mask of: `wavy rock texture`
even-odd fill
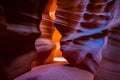
[[[102,55],[103,53],[103,58],[101,64],[100,62],[100,66],[98,70],[95,74],[95,80],[120,80],[120,60],[119,55],[120,57],[120,47],[119,49],[120,43],[120,12],[119,14],[120,10],[120,2],[119,0],[115,0],[115,1],[113,12],[112,14],[114,15],[112,20],[109,24],[109,26],[108,26],[110,31],[108,36],[108,40],[107,44],[103,50]]]
[[[108,38],[108,42],[104,49],[103,50],[102,55],[103,53],[103,57],[102,62],[101,62],[97,72],[95,74],[95,80],[120,80],[120,57],[119,59],[120,53],[120,47],[119,49],[120,45],[120,36],[119,38],[120,34],[120,28],[118,25],[119,28],[114,29],[113,28],[111,33],[110,31],[110,34]],[[112,37],[112,36],[116,36],[117,37]]]
[[[63,56],[69,61],[71,65],[81,68],[85,69],[94,73],[96,70],[98,66],[98,65],[101,61],[102,57],[101,53],[102,49],[104,46],[106,41],[105,36],[106,34],[107,36],[107,31],[106,29],[108,25],[112,19],[113,16],[111,10],[112,12],[112,6],[114,2],[113,0],[70,0],[72,1],[67,0],[61,1],[63,0],[57,0],[57,3],[58,7],[55,14],[56,14],[56,18],[54,22],[55,25],[59,31],[62,35],[61,44],[61,49],[63,52]]]
[[[47,4],[47,0],[11,0],[12,1],[6,0],[0,0],[0,64],[0,76],[1,80],[12,80],[17,76],[31,69],[31,65],[32,61],[36,58],[37,54],[36,53],[35,44],[34,44],[36,39],[40,36],[39,25],[41,19],[42,13],[44,9],[46,4]],[[9,79],[4,79],[7,78]]]
[[[50,12],[52,12],[52,10],[51,10],[54,0],[48,0],[48,4],[46,5],[45,9],[42,14],[42,19],[40,23],[40,27],[39,25],[41,31],[41,35],[40,38],[37,39],[35,43],[35,46],[38,53],[38,58],[36,62],[38,63],[36,64],[43,64],[46,60],[54,51],[56,47],[54,42],[52,41],[52,37],[55,30],[55,28],[53,24],[53,20],[51,16],[50,17]],[[52,59],[52,56],[51,57]]]

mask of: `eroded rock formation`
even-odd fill
[[[95,75],[95,80],[120,80],[120,57],[119,59],[120,53],[120,47],[119,49],[120,43],[120,12],[119,14],[120,10],[120,1],[118,0],[114,0],[115,2],[113,8],[112,15],[113,13],[113,18],[111,22],[109,23],[108,27],[109,29],[108,40],[107,44],[103,50],[102,55],[103,53],[103,58],[101,63],[100,64],[100,68],[99,66],[98,70]]]
[[[56,47],[56,46],[52,39],[54,31],[55,31],[55,28],[53,24],[53,20],[51,16],[50,17],[50,13],[54,11],[53,7],[52,9],[53,3],[55,3],[55,0],[48,0],[48,4],[46,5],[45,9],[42,14],[42,19],[39,26],[40,28],[41,34],[40,38],[37,39],[35,43],[35,46],[38,53],[38,57],[37,64],[43,64],[48,57],[53,53]],[[49,62],[51,62],[50,60]]]
[[[118,0],[57,0],[57,3],[56,18],[54,22],[55,25],[58,30],[62,35],[61,44],[61,49],[63,53],[63,55],[68,61],[72,66],[78,67],[89,71],[96,74],[95,79],[96,80],[120,80],[119,76],[119,56],[118,58],[119,52],[119,38],[120,34],[119,30],[120,20],[119,14],[120,10],[120,1]],[[20,56],[25,53],[30,51],[34,51],[35,50],[34,46],[34,42],[35,40],[39,35],[39,33],[38,26],[42,16],[42,19],[40,27],[42,33],[40,38],[36,40],[36,48],[39,53],[40,57],[40,64],[42,64],[47,58],[53,50],[55,47],[54,43],[51,40],[52,35],[54,31],[53,23],[52,20],[49,15],[50,9],[51,3],[52,5],[52,0],[49,0],[49,2],[42,15],[42,12],[45,6],[43,3],[47,4],[46,0],[36,0],[38,1],[31,0],[29,3],[29,0],[25,1],[21,0],[22,1],[18,1],[12,0],[11,3],[7,2],[9,0],[0,1],[2,4],[0,7],[0,28],[2,31],[2,36],[0,33],[0,45],[1,43],[0,52],[0,60],[3,64],[1,66],[0,71],[4,73],[5,69],[8,70],[7,73],[10,77],[14,77],[19,74],[13,73],[16,75],[13,75],[9,73],[13,70],[15,70],[16,66],[14,68],[13,66],[18,65],[17,60],[20,61],[19,64],[24,60],[29,61],[27,65],[21,66],[24,67],[28,67],[23,69],[24,71],[19,73],[22,73],[30,69],[30,65],[33,59],[33,53],[27,55],[27,57],[22,57],[22,61],[21,58],[17,59],[14,59],[14,57]],[[16,60],[17,61],[13,63],[15,64],[12,66],[6,68],[11,63]],[[100,63],[102,58],[102,52],[103,54],[103,59],[101,65]],[[24,26],[29,26],[29,30],[28,31],[28,27],[23,29]],[[97,70],[99,63],[100,67],[96,73],[96,68]],[[38,27],[30,28],[30,26],[36,26]],[[108,43],[107,40],[107,34],[108,36]],[[23,5],[21,6],[24,2],[24,7]],[[28,9],[29,6],[31,10]],[[104,46],[105,44],[108,44],[104,47]],[[46,54],[44,56],[44,53],[48,53]],[[28,59],[28,58],[31,60],[25,60]],[[13,4],[12,2],[14,2],[14,6]],[[13,46],[15,47],[11,47],[11,45]],[[13,55],[15,56],[11,56],[11,54]],[[4,64],[4,60],[6,60],[5,62]],[[10,70],[11,67],[13,68]],[[29,5],[27,4],[30,3]],[[8,55],[9,52],[9,57]],[[5,56],[7,55],[8,57]],[[118,68],[115,67],[117,66]]]
[[[56,18],[55,22],[54,22],[57,28],[60,32],[62,34],[61,45],[61,49],[63,52],[63,56],[69,61],[71,65],[76,66],[81,68],[85,68],[87,65],[87,67],[86,71],[89,67],[90,70],[87,71],[90,71],[95,72],[95,71],[100,63],[100,66],[101,67],[99,67],[95,77],[95,80],[120,80],[119,76],[120,76],[119,71],[120,73],[119,66],[119,57],[118,59],[119,53],[119,36],[120,14],[119,15],[120,7],[120,1],[118,0],[70,0],[72,1],[67,0],[61,1],[63,0],[58,0],[57,4],[58,6],[57,10],[56,11]],[[101,62],[102,56],[103,58],[102,62]],[[106,36],[108,33],[108,37]],[[105,46],[103,45],[108,44]],[[101,55],[102,53],[103,55],[103,56]],[[107,41],[108,38],[108,43]]]
[[[31,65],[32,61],[36,58],[37,54],[36,53],[35,44],[34,44],[36,39],[40,36],[39,25],[42,15],[42,13],[47,3],[47,0],[11,0],[0,0],[0,76],[1,80],[10,80],[23,73],[31,69]],[[8,76],[8,79],[4,79],[7,78]]]
[[[98,65],[100,62],[102,57],[101,55],[101,51],[105,43],[105,36],[107,35],[107,31],[106,29],[108,24],[112,19],[113,15],[112,15],[111,11],[113,7],[112,6],[114,2],[114,0],[70,0],[72,1],[67,0],[61,1],[63,0],[57,0],[57,3],[58,7],[56,11],[56,17],[55,22],[54,20],[55,25],[62,35],[61,44],[61,50],[63,51],[63,55],[70,63],[71,64],[78,67],[83,68],[88,67],[85,69],[89,69],[89,71],[93,72],[97,69]]]

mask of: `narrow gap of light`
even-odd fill
[[[54,61],[63,62],[67,62],[67,60],[65,58],[61,57],[54,57]]]

